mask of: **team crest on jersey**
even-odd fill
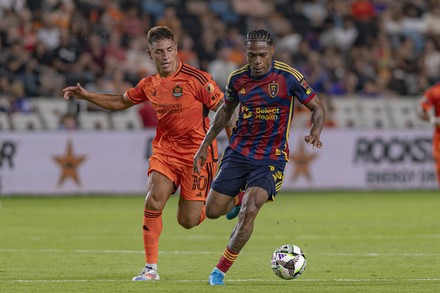
[[[279,84],[274,82],[273,82],[268,85],[268,91],[271,97],[273,98],[278,94],[279,90]]]
[[[209,93],[213,93],[215,89],[213,85],[214,84],[209,83],[206,88],[206,89]]]
[[[183,94],[183,92],[182,87],[181,87],[178,85],[176,85],[173,90],[173,96],[176,98],[180,98]]]

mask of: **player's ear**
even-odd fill
[[[151,52],[149,49],[146,49],[146,51],[147,55],[151,58],[149,59],[152,59]]]

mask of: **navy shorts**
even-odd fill
[[[273,200],[275,196],[281,188],[284,178],[284,173],[285,162],[271,161],[262,162],[247,158],[244,156],[228,148],[227,148],[221,162],[219,170],[211,186],[212,189],[220,193],[234,197],[241,191],[251,187],[258,187],[262,188],[268,192],[268,200]]]

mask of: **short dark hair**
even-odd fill
[[[173,41],[174,41],[174,35],[172,31],[168,27],[164,26],[157,26],[150,29],[146,32],[147,40],[148,43],[151,44],[154,42],[161,40],[166,39]]]
[[[269,44],[269,45],[273,45],[273,40],[271,35],[268,31],[261,29],[259,30],[254,30],[247,33],[245,39],[245,44],[252,41],[263,41]]]

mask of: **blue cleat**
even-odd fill
[[[241,205],[236,205],[238,206],[234,206],[230,212],[226,214],[226,218],[229,220],[231,220],[237,217],[240,211],[241,207]]]
[[[223,279],[225,275],[224,273],[220,271],[217,267],[215,267],[209,276],[208,281],[209,284],[213,286],[218,285],[224,285]]]
[[[226,214],[226,218],[229,220],[231,220],[237,217],[240,211],[244,195],[245,195],[245,191],[242,191],[234,197],[234,202],[235,204],[233,208]]]

